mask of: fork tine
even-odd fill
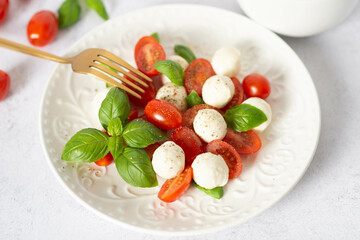
[[[132,82],[125,78],[121,76],[117,73],[114,72],[108,68],[98,63],[94,63],[90,66],[101,70],[102,71],[118,79],[137,90],[138,91],[142,93],[146,92],[141,88]]]
[[[96,77],[105,82],[115,86],[127,92],[137,98],[141,99],[141,97],[140,95],[129,88],[118,82],[113,79],[105,74],[99,71],[94,69],[95,68],[91,68],[88,70],[88,74],[92,75],[95,77]]]
[[[119,57],[114,54],[111,53],[107,51],[102,51],[100,55],[124,67],[140,76],[146,80],[150,82],[153,80],[140,71],[133,67],[125,61]]]

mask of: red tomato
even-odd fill
[[[129,73],[137,77],[144,82],[146,82],[147,83],[149,87],[147,88],[144,87],[138,83],[126,76],[123,76],[127,79],[143,89],[144,89],[145,92],[143,93],[138,92],[141,97],[141,99],[138,98],[131,95],[132,94],[127,94],[130,101],[136,105],[141,107],[145,107],[147,103],[156,97],[156,89],[153,83],[152,82],[148,82],[144,79],[132,72]],[[124,85],[129,87],[127,84],[123,83]]]
[[[27,27],[27,34],[29,42],[33,45],[38,46],[44,46],[48,44],[56,37],[58,30],[58,21],[54,13],[50,11],[44,10],[36,13],[30,20]]]
[[[219,140],[212,140],[206,147],[206,151],[215,154],[220,155],[225,161],[229,169],[229,179],[231,179],[235,178],[239,176],[242,170],[242,161],[240,156],[233,146],[223,141]]]
[[[191,166],[189,166],[185,168],[185,169],[181,174],[174,178],[170,179],[167,180],[162,186],[158,194],[158,198],[163,201],[168,203],[173,202],[180,198],[186,191],[189,187],[192,179],[193,172]]]
[[[128,121],[130,122],[135,119],[138,118],[138,109],[134,108],[136,109],[132,109],[129,114],[129,120]]]
[[[10,79],[9,75],[5,72],[0,70],[0,102],[3,98],[4,99],[8,92],[10,87]]]
[[[145,36],[141,38],[137,43],[135,47],[135,51],[134,52],[135,59],[139,52],[140,48],[146,44],[151,43],[158,43],[158,42],[154,37],[150,36]]]
[[[162,129],[167,130],[174,129],[179,127],[182,125],[183,119],[181,112],[172,104],[162,100],[155,99],[153,100],[152,100],[146,105],[145,110],[145,114],[149,122]]]
[[[171,140],[173,141],[182,148],[185,153],[185,157],[186,165],[191,165],[194,160],[196,156],[204,152],[204,149],[203,144],[201,140],[196,134],[194,131],[186,127],[180,127],[173,132],[171,136]]]
[[[264,99],[265,99],[270,95],[271,89],[270,84],[266,77],[262,75],[254,73],[249,75],[244,78],[243,83],[244,90],[247,97],[258,97]]]
[[[165,142],[157,142],[155,143],[150,145],[144,148],[144,149],[151,160],[152,160],[153,154],[156,149],[161,145],[163,145],[161,144]]]
[[[110,152],[105,156],[105,157],[97,161],[95,161],[95,164],[99,166],[106,166],[110,165],[113,161],[114,160],[113,157]]]
[[[142,119],[146,121],[148,121],[147,117],[146,117],[145,113],[137,117],[137,119]]]
[[[9,1],[7,0],[0,0],[0,25],[3,22],[7,15],[9,6]]]
[[[164,50],[162,46],[158,43],[148,43],[141,46],[141,47],[138,51],[138,52],[135,56],[135,60],[139,70],[149,76],[155,76],[159,74],[159,73],[154,67],[155,63],[166,59],[166,55]]]
[[[192,61],[186,69],[184,73],[184,85],[188,93],[188,94],[193,90],[195,90],[199,96],[202,96],[202,89],[203,85],[208,78],[214,75],[215,75],[215,73],[209,61],[205,59],[200,58],[193,61]]]
[[[252,154],[256,152],[261,148],[262,144],[261,140],[257,134],[254,131],[250,130],[246,132],[237,132],[229,128],[228,128],[227,132],[223,140],[231,145],[236,149],[239,154]]]
[[[185,112],[183,116],[183,126],[187,127],[191,129],[193,129],[193,125],[194,119],[197,114],[199,110],[206,109],[213,109],[217,110],[216,108],[210,105],[204,104],[200,104],[192,107]]]
[[[233,107],[240,104],[244,101],[244,90],[242,85],[238,79],[234,77],[231,77],[231,79],[235,87],[235,92],[233,97],[229,103],[223,108],[221,109],[225,112],[232,107]]]

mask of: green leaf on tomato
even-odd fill
[[[242,103],[244,104],[241,104],[233,107],[226,111],[225,115],[224,116],[228,126],[232,129],[239,132],[244,132],[252,129],[258,126],[264,122],[267,121],[267,118],[263,111],[251,105]]]
[[[174,49],[175,53],[185,59],[189,64],[196,59],[196,57],[192,51],[188,47],[181,45],[175,45]]]
[[[120,118],[113,118],[115,119],[111,119],[108,125],[108,133],[112,136],[121,136],[121,135],[123,131],[123,126],[121,121]]]
[[[87,128],[81,130],[74,135],[66,144],[63,150],[62,155],[62,159],[66,161],[79,162],[93,162],[98,160],[106,156],[109,151],[107,143],[109,137],[103,132],[99,130],[91,128]]]
[[[102,1],[103,0],[86,0],[86,3],[88,7],[96,11],[100,17],[101,17],[105,20],[108,20],[109,18],[108,14],[104,5]]]
[[[192,90],[188,96],[187,95],[186,100],[189,106],[192,107],[196,105],[204,104],[205,103],[201,97],[195,92],[197,91]]]
[[[149,157],[144,149],[141,149],[129,147],[125,147],[122,154],[119,157],[115,158],[115,164],[118,171],[121,177],[129,184],[133,186],[140,187],[154,187],[158,185],[157,177],[154,171]]]
[[[67,0],[63,2],[58,11],[58,25],[60,29],[61,29],[65,28],[74,24],[79,20],[81,11],[81,8],[79,4],[78,0]]]
[[[184,84],[184,72],[180,64],[176,62],[169,60],[165,60],[161,61],[158,61],[154,66],[157,71],[162,73],[163,74],[167,77],[168,77],[170,81],[179,86],[183,86]]]
[[[133,147],[140,148],[144,148],[154,143],[167,140],[168,138],[166,134],[158,128],[152,124],[142,119],[135,119],[127,124],[124,129],[123,133],[123,137],[127,145]]]
[[[114,159],[118,158],[123,152],[123,138],[120,136],[113,136],[108,139],[108,147]]]
[[[219,199],[223,196],[224,192],[223,191],[223,187],[218,187],[211,189],[207,189],[200,186],[193,181],[193,183],[196,187],[197,188],[205,193],[210,196],[214,198]]]
[[[160,38],[157,32],[154,33],[149,36],[151,36],[155,38],[159,44],[160,42]]]

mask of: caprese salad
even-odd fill
[[[223,47],[216,51],[211,61],[196,56],[188,47],[180,45],[174,47],[175,55],[167,57],[157,34],[140,38],[135,47],[135,59],[138,69],[154,79],[141,95],[141,99],[136,98],[115,87],[108,86],[96,95],[89,110],[93,117],[95,128],[89,128],[78,131],[65,145],[62,155],[63,161],[92,162],[100,166],[107,166],[114,162],[119,174],[127,183],[137,187],[154,187],[158,185],[158,177],[166,179],[158,194],[158,198],[166,202],[172,202],[180,198],[187,190],[191,184],[214,198],[221,198],[224,194],[223,187],[231,179],[239,177],[242,171],[242,155],[252,154],[260,150],[262,143],[257,133],[265,130],[270,124],[272,115],[271,107],[265,100],[272,91],[269,82],[264,76],[255,73],[244,77],[242,84],[236,77],[241,70],[241,55],[239,50],[233,47]]]

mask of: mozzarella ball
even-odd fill
[[[179,63],[183,70],[185,71],[186,67],[187,69],[188,63],[185,59],[180,56],[176,55],[172,55],[168,57],[167,60],[169,60]],[[164,74],[161,75],[162,83],[165,84],[171,82]]]
[[[229,102],[230,102],[235,93],[235,89],[234,85],[232,81],[229,77],[219,75],[215,75],[207,79],[203,86],[202,91],[202,96],[205,103],[220,109],[224,107]]]
[[[237,75],[239,73],[241,66],[241,55],[239,50],[233,47],[225,47],[218,49],[215,53],[212,59],[211,63],[215,72],[219,75],[224,75],[229,77],[233,77]]]
[[[204,110],[199,110],[196,116],[195,115],[193,126],[196,133],[202,140],[208,143],[216,139],[222,140],[225,136],[227,131],[227,125],[224,119],[221,114],[217,111],[213,109],[202,109]]]
[[[159,146],[155,151],[153,155],[152,164],[155,172],[161,177],[167,179],[173,178],[180,174],[184,170],[185,164],[185,156],[184,152],[181,147],[172,141],[168,141]]]
[[[187,108],[187,102],[186,100],[187,94],[186,90],[184,86],[178,86],[175,84],[170,82],[162,86],[158,91],[156,95],[156,99],[164,100],[165,101],[171,103],[177,107],[179,111],[184,112]]]
[[[254,130],[258,132],[262,132],[263,131],[268,127],[271,122],[272,117],[272,113],[271,106],[264,100],[260,98],[255,97],[251,97],[251,98],[246,99],[243,103],[251,105],[263,111],[267,118],[267,121],[258,126],[253,129]]]
[[[229,173],[229,169],[226,163],[222,157],[209,152],[207,152],[197,156],[192,164],[193,172],[193,178],[196,183],[202,187],[208,189],[212,189],[216,187],[223,186],[228,182]]]
[[[102,130],[103,128],[99,120],[99,114],[98,116],[99,110],[103,101],[106,97],[111,88],[106,88],[104,89],[103,89],[98,92],[90,103],[87,109],[87,114],[88,114],[91,126],[92,127],[97,129]]]

